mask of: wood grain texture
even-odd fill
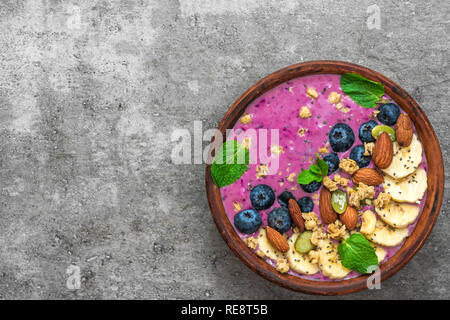
[[[250,87],[230,108],[220,123],[218,128],[225,137],[225,130],[233,127],[248,106],[253,100],[274,87],[291,79],[314,74],[339,74],[353,72],[383,84],[386,92],[408,115],[413,122],[423,145],[428,164],[428,186],[425,205],[414,231],[407,239],[400,250],[380,267],[382,281],[390,277],[406,265],[422,246],[431,232],[437,218],[443,198],[444,184],[444,169],[441,149],[435,133],[425,114],[412,97],[396,83],[379,73],[362,66],[345,62],[324,60],[301,63],[284,68],[269,75]],[[346,280],[334,281],[317,281],[304,279],[291,275],[278,273],[274,268],[258,257],[248,248],[235,231],[226,214],[222,202],[219,189],[213,182],[210,172],[210,165],[206,165],[206,185],[208,200],[213,218],[220,233],[228,245],[241,261],[254,271],[266,279],[283,287],[306,293],[326,295],[340,295],[359,291],[366,288],[367,275]]]

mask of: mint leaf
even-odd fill
[[[232,184],[237,180],[247,171],[249,162],[249,151],[235,140],[229,140],[222,145],[215,156],[211,165],[211,173],[214,183],[220,188]]]
[[[316,175],[322,176],[322,172],[321,168],[317,165],[316,164],[312,164],[309,169],[311,172],[312,173]]]
[[[322,159],[317,155],[317,158],[316,163],[318,167],[319,167],[321,171],[321,175],[324,177],[328,175],[328,164]]]
[[[300,184],[308,184],[314,181],[321,182],[323,178],[321,175],[314,174],[314,173],[309,170],[303,170],[297,177],[297,182]]]
[[[316,154],[317,157],[316,164],[311,164],[309,168],[310,169],[303,170],[300,173],[297,177],[297,182],[300,184],[308,184],[314,181],[321,182],[323,179],[323,177],[327,176],[328,172],[328,164],[323,160]]]
[[[340,81],[340,85],[344,93],[349,96],[357,103],[361,106],[368,108],[375,108],[378,102],[384,94],[384,88],[382,84],[368,79],[360,75],[353,73],[346,73],[341,76]]]
[[[342,241],[338,246],[338,252],[343,265],[345,267],[349,269],[357,271],[364,274],[366,273],[370,273],[374,270],[373,267],[378,265],[378,260],[374,249],[370,243],[362,234],[358,233],[354,233],[348,238]]]

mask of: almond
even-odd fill
[[[357,222],[358,215],[356,209],[350,206],[347,206],[347,208],[345,212],[339,216],[339,217],[342,222],[346,227],[349,230],[354,230],[356,226]]]
[[[372,158],[375,164],[378,168],[383,169],[387,168],[391,164],[393,157],[393,145],[391,140],[389,136],[386,132],[382,132],[379,136],[377,140],[373,151]]]
[[[320,194],[319,203],[319,209],[321,218],[323,223],[328,224],[332,223],[336,221],[338,217],[336,212],[333,209],[331,203],[331,193],[327,188],[323,187]]]
[[[301,210],[296,200],[291,198],[288,202],[288,206],[289,212],[290,215],[294,225],[302,232],[305,230],[304,219],[303,219]]]
[[[268,226],[266,228],[266,234],[269,241],[272,246],[277,250],[284,253],[288,251],[290,247],[286,239],[276,230]]]
[[[396,138],[399,145],[403,147],[408,147],[411,143],[413,136],[413,130],[412,123],[409,117],[405,114],[401,114],[398,119],[397,121]]]
[[[355,184],[359,184],[361,182],[369,186],[376,186],[382,184],[384,181],[384,177],[380,172],[375,169],[371,168],[362,168],[353,174],[352,179]]]

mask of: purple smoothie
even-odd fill
[[[267,155],[279,158],[279,167],[275,174],[258,178],[256,169],[259,163],[258,159],[252,164],[244,175],[234,183],[221,189],[222,202],[232,225],[234,217],[238,212],[235,208],[234,202],[240,203],[241,210],[251,209],[249,194],[252,187],[262,183],[270,186],[277,196],[285,190],[292,192],[296,199],[309,195],[314,201],[314,211],[320,219],[318,197],[320,189],[314,193],[305,193],[297,183],[297,175],[304,169],[308,169],[311,163],[315,162],[316,155],[321,147],[326,147],[330,153],[332,150],[328,143],[328,135],[332,127],[337,123],[346,123],[352,128],[355,134],[355,142],[349,150],[338,154],[340,159],[348,158],[352,148],[363,143],[358,139],[358,130],[361,124],[373,118],[374,109],[361,107],[350,98],[344,95],[340,87],[340,75],[327,74],[302,77],[289,81],[270,90],[254,101],[247,107],[246,113],[252,116],[252,121],[245,125],[238,121],[234,127],[234,132],[239,142],[243,141],[247,130],[254,129],[275,129],[279,130],[279,145],[285,150],[280,156],[270,153],[271,142],[269,137],[267,147]],[[351,110],[347,113],[343,113],[328,101],[328,96],[332,91],[339,92],[343,106]],[[290,270],[289,273],[303,278],[319,280],[330,280],[319,272],[313,275],[303,275]],[[281,207],[276,200],[270,209],[260,211],[263,221],[263,227],[267,226],[267,214],[276,207]],[[302,106],[309,106],[312,117],[305,119],[299,117],[299,111]],[[384,247],[387,253],[385,261],[394,255],[402,245],[394,247]],[[315,89],[319,95],[317,99],[313,99],[307,96],[306,91],[310,87]],[[426,197],[426,193],[419,205],[422,212]],[[360,274],[353,271],[345,278],[352,278]],[[426,170],[426,159],[423,153],[422,167]],[[300,127],[306,129],[304,136],[300,136],[299,131]],[[345,178],[351,177],[343,171],[338,173]],[[410,235],[417,222],[409,226]],[[249,237],[236,230],[242,239]],[[381,191],[381,187],[375,187],[376,195]],[[267,262],[275,266],[274,262],[266,258]],[[384,95],[383,99],[389,100],[390,96]],[[363,211],[374,207],[362,207]],[[372,161],[368,167],[374,166]],[[353,185],[350,179],[349,187]],[[231,136],[227,139],[235,139]],[[252,148],[257,147],[253,143]],[[257,236],[257,232],[251,236]],[[293,232],[289,231],[288,236]]]

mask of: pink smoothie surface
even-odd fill
[[[252,121],[248,124],[242,124],[239,120],[234,127],[234,136],[229,135],[227,139],[236,139],[241,143],[249,129],[268,129],[267,156],[278,158],[278,168],[275,173],[262,177],[257,178],[257,166],[261,164],[260,159],[253,157],[246,173],[234,183],[221,189],[222,202],[232,225],[234,217],[237,213],[234,203],[239,203],[243,210],[252,208],[249,197],[251,188],[259,184],[265,184],[270,186],[277,196],[283,191],[288,190],[298,199],[305,196],[312,197],[314,204],[314,211],[320,218],[318,201],[320,189],[313,193],[305,193],[297,183],[297,175],[304,169],[308,169],[310,164],[314,163],[320,148],[326,147],[329,152],[333,152],[328,142],[328,135],[332,127],[337,123],[346,123],[353,129],[355,136],[355,141],[352,147],[345,152],[338,153],[339,159],[348,158],[353,147],[364,144],[358,139],[358,130],[361,124],[373,119],[379,123],[373,115],[375,109],[361,107],[349,97],[344,95],[340,86],[340,75],[329,74],[307,76],[288,81],[270,90],[255,100],[247,107],[246,113],[252,116]],[[277,144],[281,146],[284,152],[279,155],[271,154],[270,149],[271,144],[270,129],[279,129],[279,140]],[[328,94],[334,91],[341,94],[341,101],[344,107],[350,108],[349,113],[343,113],[328,101]],[[289,273],[303,278],[318,280],[331,280],[320,273],[312,275],[302,275],[291,270]],[[270,211],[281,206],[276,199],[274,204],[268,209],[259,211],[263,220],[263,227],[267,226],[267,216]],[[300,118],[299,111],[302,106],[309,106],[312,115],[309,119]],[[401,245],[394,247],[383,247],[388,252],[384,262],[391,257],[400,249]],[[313,99],[307,96],[306,91],[310,87],[315,89],[319,95],[317,99]],[[329,175],[331,179],[336,172],[347,179],[351,177],[347,174],[339,170]],[[251,235],[242,234],[236,230],[243,240],[249,236],[256,236],[258,232]],[[357,277],[359,273],[352,271],[346,278]],[[261,147],[252,138],[251,148]],[[426,159],[423,153],[422,167],[426,170]],[[427,195],[425,194],[420,204],[421,212]],[[307,129],[303,137],[299,133],[299,128]],[[274,266],[276,263],[266,258],[266,262]],[[415,227],[415,223],[409,226],[410,234]],[[381,191],[381,187],[375,187],[376,194]],[[383,99],[389,100],[390,96],[384,95]],[[363,211],[374,207],[362,207]],[[372,161],[368,167],[374,167]],[[287,237],[293,232],[289,230]],[[353,185],[350,179],[349,187]]]

